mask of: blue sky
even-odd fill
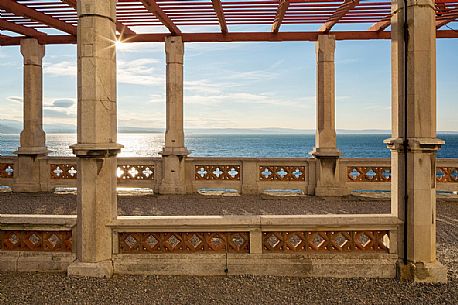
[[[310,42],[283,43],[194,43],[185,45],[185,127],[190,128],[238,128],[279,127],[303,129],[315,129],[315,44]],[[338,41],[336,49],[336,128],[341,129],[391,129],[390,96],[390,40],[374,40],[370,41]],[[165,127],[165,63],[163,43],[139,43],[122,45],[118,51],[118,118],[120,126]],[[76,46],[47,46],[44,62],[44,123],[76,124]],[[439,39],[437,43],[437,74],[438,130],[458,130],[458,73],[458,39]],[[18,47],[0,47],[0,120],[22,120],[22,58]]]

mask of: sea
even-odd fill
[[[202,157],[309,157],[314,145],[314,135],[308,134],[303,135],[293,134],[188,134],[185,139],[186,145],[191,152],[191,156]],[[383,141],[391,136],[387,134],[337,134],[337,146],[344,158],[390,158],[390,153]],[[127,133],[120,133],[117,141],[125,146],[119,157],[158,157],[164,143],[164,135],[152,133],[137,134]],[[51,151],[50,156],[73,156],[69,146],[76,143],[76,134],[47,134],[47,146]],[[445,140],[446,144],[438,151],[438,158],[458,158],[458,134],[439,134],[438,138]],[[13,155],[19,144],[19,135],[0,134],[0,156]]]

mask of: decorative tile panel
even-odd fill
[[[391,182],[391,167],[347,167],[347,181],[352,182]]]
[[[259,166],[259,180],[262,181],[305,181],[305,166]]]
[[[391,182],[391,167],[347,167],[347,182]],[[436,182],[447,183],[458,183],[458,167],[436,167]]]
[[[385,236],[388,236],[389,231],[301,231],[297,232],[263,232],[263,252],[350,252],[361,251],[388,252],[389,248],[384,242]]]
[[[72,252],[72,231],[29,231],[25,230],[21,231],[13,231],[5,230],[0,232],[0,249],[4,251],[36,251],[59,252]]]
[[[154,165],[119,165],[116,172],[118,181],[127,180],[154,180]],[[77,168],[76,164],[50,164],[50,173],[51,179],[77,179]]]
[[[14,164],[12,163],[0,163],[0,178],[14,178]]]
[[[152,165],[118,165],[117,172],[118,181],[119,180],[153,180],[154,178],[154,166]]]
[[[195,165],[195,180],[240,180],[241,169],[240,165]]]
[[[436,180],[437,182],[448,183],[446,182],[458,183],[458,167],[436,167]]]
[[[50,173],[51,179],[77,179],[77,168],[76,164],[50,164]]]
[[[142,232],[123,232],[118,234],[119,244],[119,253],[141,254],[148,253],[180,253],[178,254],[199,252],[218,253],[249,253],[250,246],[249,239],[249,232],[192,232],[188,233],[178,232],[162,232],[158,233]]]

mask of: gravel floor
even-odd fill
[[[320,279],[306,278],[241,276],[213,277],[117,276],[111,279],[69,278],[63,274],[23,273],[0,273],[0,304],[210,304],[410,304],[455,304],[458,296],[458,200],[438,200],[437,230],[438,234],[438,258],[449,268],[449,284],[443,285],[401,283],[393,279],[376,280],[372,279]],[[206,214],[257,214],[364,213],[385,213],[389,211],[389,200],[362,199],[354,197],[324,200],[312,197],[266,200],[256,196],[245,196],[233,198],[204,198],[197,196],[147,196],[145,197],[120,197],[118,213],[124,215],[170,215],[183,214],[187,215]],[[60,195],[0,194],[0,213],[23,213],[58,214],[75,213],[75,197],[71,195]]]
[[[118,215],[246,215],[277,214],[281,215],[304,214],[353,213],[390,213],[390,203],[385,199],[372,199],[350,196],[343,198],[320,198],[311,196],[297,197],[277,197],[255,196],[221,197],[208,197],[196,194],[197,195],[173,196],[154,195],[140,196],[118,196]],[[38,193],[34,194],[24,193],[0,193],[0,214],[76,214],[76,195],[60,195],[49,193]]]

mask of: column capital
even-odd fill
[[[184,44],[181,36],[167,36],[165,39],[166,64],[174,63],[176,63],[183,64],[184,50]]]
[[[42,63],[42,59],[45,55],[45,46],[40,44],[39,43],[37,39],[33,38],[25,38],[20,40],[20,49],[21,53],[23,56],[25,65],[41,65]]]
[[[108,18],[115,22],[116,18],[116,6],[117,0],[78,0],[77,3],[77,8],[78,18],[83,17],[86,15],[99,15],[97,16]]]
[[[335,36],[333,35],[318,35],[318,39],[316,43],[316,58],[317,62],[328,62],[326,61],[334,62],[335,44]]]

